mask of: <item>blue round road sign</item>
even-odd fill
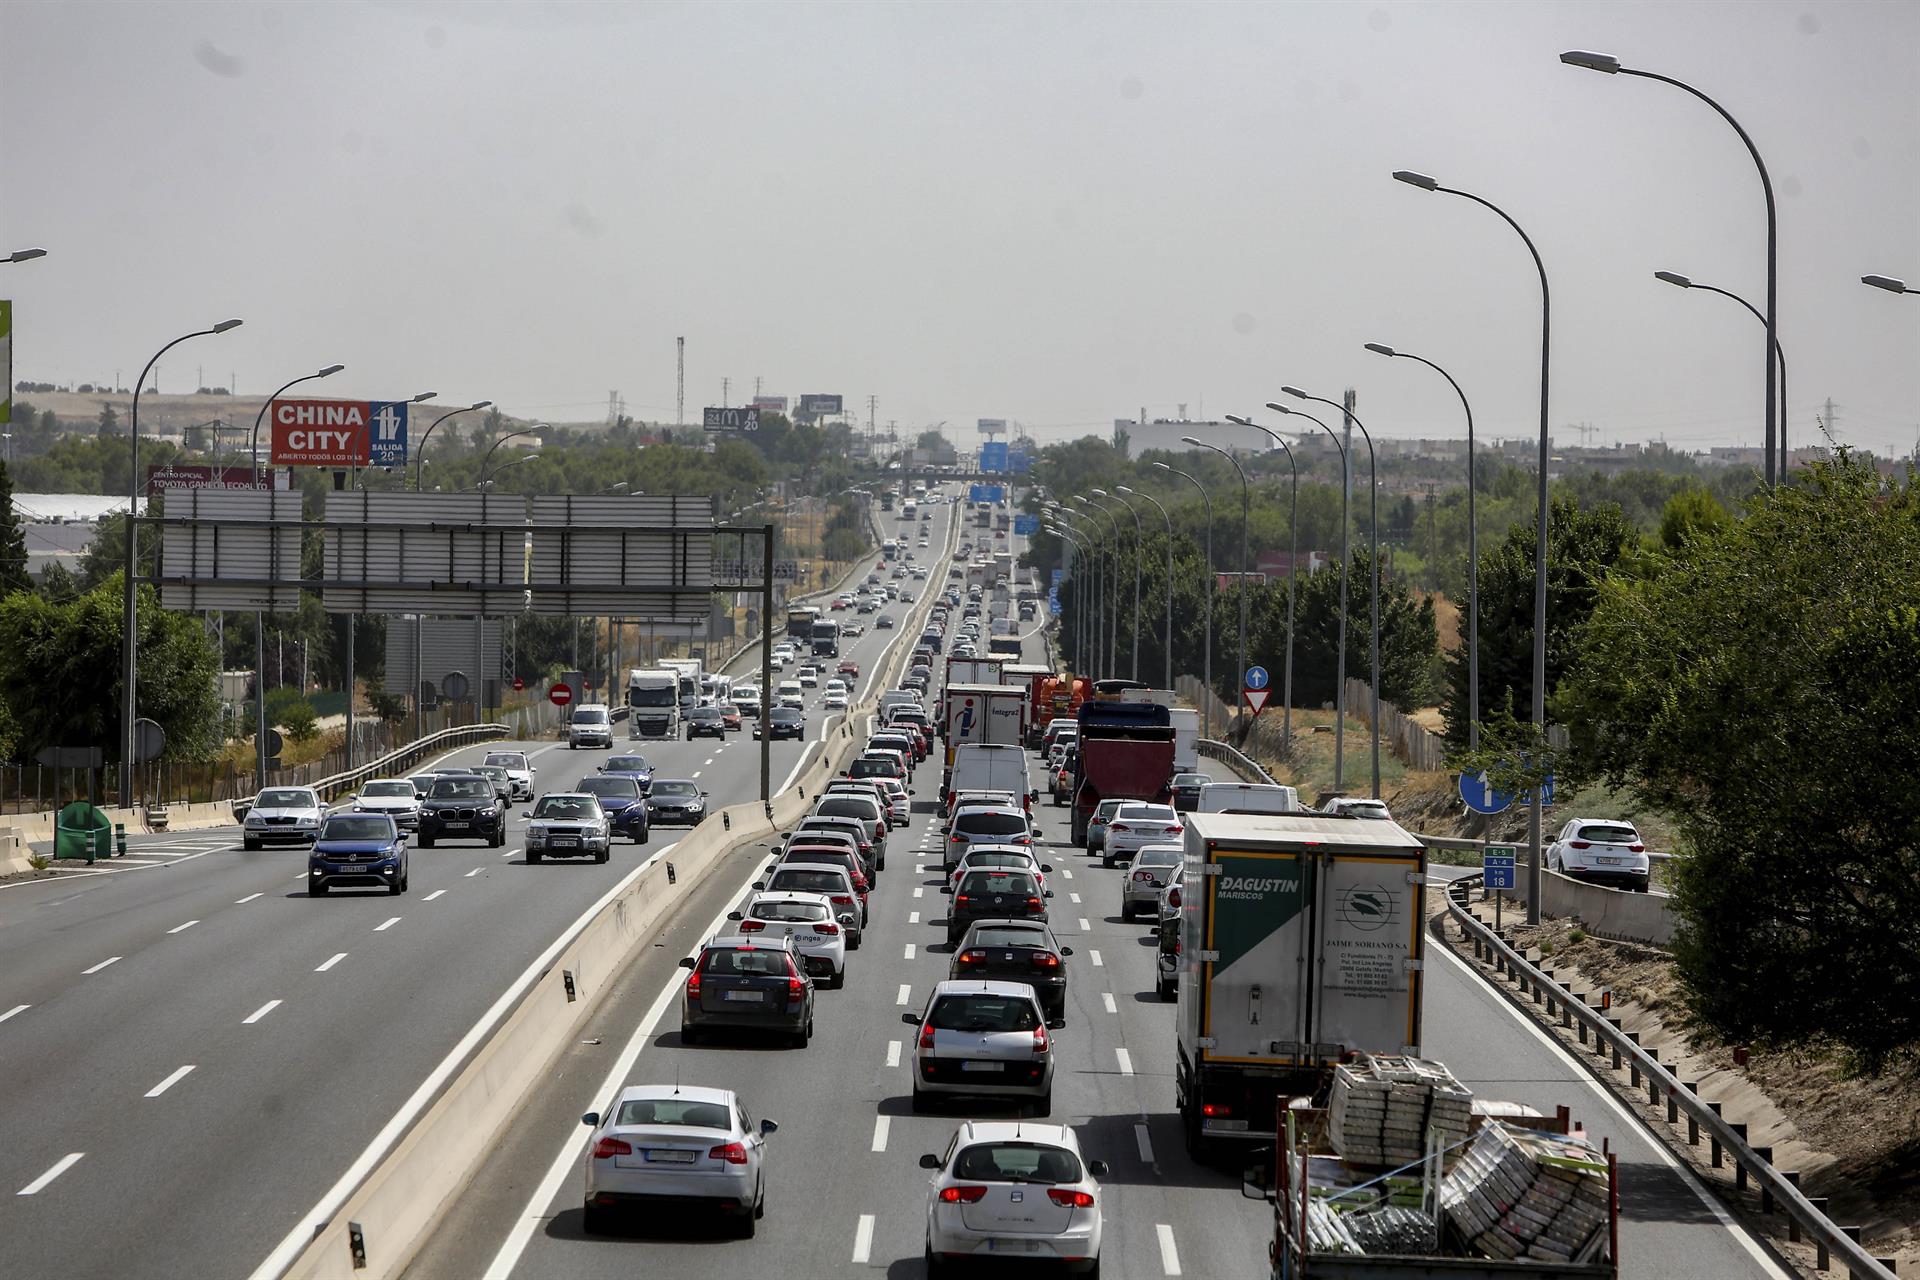
[[[1244,685],[1246,689],[1256,691],[1266,689],[1270,683],[1270,675],[1263,666],[1251,666],[1246,670]]]

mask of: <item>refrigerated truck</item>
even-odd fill
[[[961,684],[948,685],[943,694],[940,716],[942,735],[945,746],[942,781],[943,796],[951,773],[956,750],[963,745],[1007,745],[1024,749],[1028,699],[1024,689],[995,684]]]
[[[943,687],[959,684],[974,684],[997,685],[1003,682],[1006,658],[990,655],[976,658],[948,657]]]
[[[1231,1147],[1248,1150],[1275,1142],[1275,1118],[1281,1098],[1320,1093],[1334,1066],[1352,1051],[1421,1056],[1424,844],[1391,821],[1310,814],[1186,813],[1174,1090],[1188,1150],[1199,1160]]]
[[[703,665],[701,659],[687,658],[683,659],[662,659],[659,663],[660,667],[673,670],[679,674],[678,695],[680,712],[683,718],[699,705],[703,672]]]

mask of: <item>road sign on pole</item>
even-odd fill
[[[1264,667],[1255,665],[1246,669],[1243,682],[1243,699],[1256,719],[1270,698],[1270,676]]]
[[[1460,775],[1457,785],[1461,801],[1472,811],[1488,815],[1501,813],[1516,803],[1530,803],[1530,793],[1510,793],[1498,790],[1490,783],[1487,773],[1482,772]],[[1543,782],[1541,789],[1542,804],[1553,805],[1555,793],[1554,777],[1548,776]]]
[[[1255,665],[1247,668],[1244,680],[1244,687],[1249,690],[1266,690],[1270,684],[1270,675],[1264,667]]]
[[[550,702],[559,707],[565,707],[573,700],[572,688],[564,684],[553,684],[548,691],[548,697]]]
[[[1243,689],[1243,698],[1253,715],[1257,718],[1267,701],[1270,695],[1268,690]]]
[[[1483,847],[1483,886],[1488,889],[1512,889],[1516,887],[1517,846],[1489,844]]]

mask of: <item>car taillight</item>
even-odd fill
[[[740,1143],[728,1143],[711,1148],[708,1153],[709,1159],[722,1160],[730,1164],[746,1164],[748,1159],[745,1147]]]
[[[763,931],[765,927],[764,922],[750,919],[741,921],[739,927],[739,933],[751,933]]]
[[[1640,843],[1635,843],[1628,846],[1629,850],[1636,853],[1645,852],[1645,845]]]
[[[1034,1027],[1032,1034],[1033,1038],[1033,1052],[1037,1055],[1042,1055],[1047,1052],[1049,1046],[1047,1032],[1044,1024]]]
[[[956,905],[964,904],[970,901],[969,896],[962,894],[956,895],[954,900]]]
[[[1181,905],[1181,890],[1176,886],[1169,892],[1168,900],[1170,907],[1179,908]]]
[[[797,976],[790,976],[788,987],[788,1002],[800,1002],[805,996],[805,986],[801,978]]]
[[[1163,833],[1170,835],[1178,835],[1183,833],[1183,827],[1176,825],[1164,827]]]
[[[1222,1118],[1232,1116],[1232,1107],[1226,1104],[1208,1103],[1202,1105],[1202,1113],[1204,1117],[1213,1118]]]
[[[1072,1208],[1091,1208],[1095,1202],[1092,1194],[1084,1191],[1064,1188],[1050,1188],[1048,1192],[1049,1199],[1056,1204]]]
[[[830,900],[835,904],[840,905],[853,905],[853,898],[848,895],[841,895],[837,894],[831,896]]]
[[[1031,958],[1031,963],[1035,968],[1046,969],[1057,969],[1060,964],[1060,958],[1052,952],[1040,951],[1034,953]]]
[[[1578,849],[1586,849],[1591,847],[1591,842],[1577,839],[1570,841],[1570,847]]]
[[[1031,896],[1026,899],[1026,905],[1029,909],[1037,911],[1042,909],[1042,899],[1036,896]]]
[[[919,1049],[930,1051],[934,1048],[934,1029],[930,1022],[923,1025],[919,1039]]]
[[[1108,824],[1111,832],[1118,833],[1131,831],[1131,828],[1127,824],[1118,822],[1113,822]]]
[[[940,1192],[941,1201],[947,1203],[971,1204],[980,1201],[986,1194],[988,1188],[980,1184],[943,1187]]]
[[[987,957],[984,952],[977,950],[970,950],[960,954],[957,958],[958,965],[963,968],[975,967],[986,964]]]
[[[813,927],[815,932],[828,936],[837,936],[839,933],[839,925],[832,923],[815,923]]]
[[[612,1137],[603,1137],[596,1143],[592,1156],[597,1159],[609,1158],[620,1155],[629,1155],[633,1152],[630,1144],[623,1140]]]
[[[697,968],[691,971],[686,982],[686,991],[689,997],[697,999],[700,995],[701,989],[701,975]]]
[[[965,838],[962,834],[956,833],[950,836],[950,842],[955,843],[963,843]]]

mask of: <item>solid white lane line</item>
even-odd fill
[[[65,1156],[44,1173],[17,1192],[17,1196],[30,1196],[39,1192],[82,1158],[85,1153],[76,1151]]]
[[[1116,1053],[1120,1074],[1130,1076],[1134,1074],[1129,1051],[1123,1047],[1116,1047]]]
[[[470,878],[479,874],[485,868],[481,867],[475,867],[465,874],[465,878]]]
[[[1096,949],[1089,952],[1091,964],[1095,967],[1103,967],[1103,960],[1100,951]]]
[[[324,972],[328,971],[335,966],[346,957],[348,953],[337,953],[320,965],[315,968],[314,972]]]
[[[94,974],[119,961],[122,957],[116,956],[108,959],[90,968],[83,970],[83,976]]]
[[[1171,1225],[1162,1223],[1156,1226],[1163,1273],[1170,1277],[1176,1277],[1182,1274],[1179,1258]]]
[[[259,1022],[265,1016],[284,1002],[279,999],[275,999],[267,1002],[242,1021],[244,1026]]]
[[[916,911],[909,913],[908,924],[918,924],[920,921],[920,913]]]
[[[402,917],[392,917],[375,927],[373,931],[378,932],[385,931],[401,921]]]
[[[196,1069],[192,1063],[179,1068],[145,1093],[144,1098],[156,1098],[163,1094],[177,1082]]]
[[[1106,1013],[1117,1013],[1117,1008],[1114,995],[1110,992],[1102,992],[1102,999]]]
[[[888,1044],[886,1056],[886,1066],[890,1068],[898,1068],[901,1058],[901,1042],[897,1040],[890,1040]]]
[[[201,921],[194,919],[166,931],[170,935],[180,933],[196,925]]]
[[[870,1259],[875,1222],[875,1216],[871,1214],[863,1214],[859,1216],[851,1260],[855,1264],[867,1264]]]
[[[256,900],[264,895],[261,893],[254,893],[235,901],[235,905],[241,905]]]
[[[19,1004],[8,1010],[4,1013],[0,1013],[0,1022],[4,1022],[31,1007],[29,1004]]]
[[[872,1151],[877,1153],[886,1151],[890,1125],[890,1117],[883,1114],[876,1117],[871,1146]]]
[[[441,889],[425,896],[424,901],[432,901],[444,895],[447,891],[446,889]]]
[[[896,1004],[903,1006],[908,1004],[910,999],[911,989],[910,984],[901,984],[898,989]]]
[[[1143,1163],[1152,1164],[1154,1157],[1148,1125],[1144,1123],[1139,1123],[1134,1126],[1137,1146],[1140,1158]]]
[[[1088,918],[1084,917],[1078,917],[1078,923],[1079,930],[1083,933],[1091,933],[1091,924]]]
[[[1075,904],[1080,904],[1082,900],[1080,894],[1076,892],[1070,892],[1070,901]]]

